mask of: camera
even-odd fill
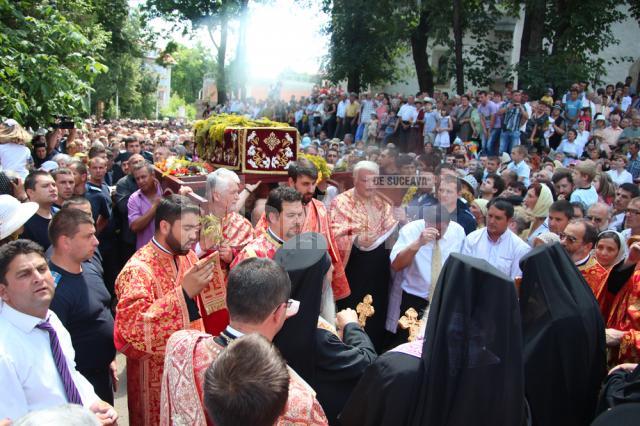
[[[74,122],[70,117],[66,116],[56,116],[56,120],[52,126],[55,129],[71,129],[75,128],[75,124]]]

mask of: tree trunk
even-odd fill
[[[217,54],[217,75],[216,84],[218,95],[218,104],[223,104],[227,102],[227,86],[225,64],[228,30],[228,19],[225,15],[221,15],[221,34],[220,43]]]
[[[544,27],[546,7],[546,0],[528,0],[525,6],[525,17],[521,42],[520,61],[537,56],[542,52],[542,44],[544,36]]]
[[[356,71],[351,71],[347,77],[347,91],[350,93],[358,93],[360,89],[361,83],[361,77],[360,73]]]
[[[246,52],[246,33],[248,13],[248,0],[241,0],[240,13],[240,20],[239,35],[237,49],[237,53],[236,68],[238,89],[239,95],[242,100],[245,100],[246,96],[247,69]]]
[[[428,11],[421,11],[418,25],[411,35],[411,45],[413,58],[420,91],[428,93],[431,96],[433,96],[434,90],[433,71],[430,65],[427,51],[429,26],[428,23]]]
[[[454,41],[455,63],[456,91],[458,95],[462,95],[464,92],[464,70],[462,46],[463,31],[462,26],[462,0],[453,0],[453,25]]]

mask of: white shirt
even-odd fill
[[[462,251],[462,254],[486,260],[499,270],[512,278],[523,276],[519,266],[520,259],[531,249],[527,244],[510,230],[508,229],[500,236],[497,242],[493,242],[489,238],[486,227],[475,231],[467,235]]]
[[[406,293],[426,299],[430,297],[429,292],[431,284],[431,271],[432,255],[435,243],[432,241],[423,246],[417,251],[413,260],[410,265],[398,272],[402,276],[401,281],[401,287]],[[451,253],[460,253],[465,237],[464,229],[457,222],[450,221],[445,233],[439,241],[442,266]],[[421,233],[425,228],[425,220],[420,219],[408,223],[400,229],[398,239],[393,247],[390,257],[392,263],[399,253],[419,238]]]
[[[578,188],[573,191],[570,198],[570,202],[581,202],[586,210],[592,205],[598,202],[598,195],[594,187],[591,184],[589,188]]]
[[[337,104],[336,115],[339,118],[344,118],[346,113],[346,109],[350,102],[349,100],[342,100]]]
[[[0,418],[10,417],[14,421],[31,411],[54,407],[68,403],[63,384],[53,359],[48,332],[35,328],[43,320],[15,310],[5,303],[0,301]],[[88,408],[100,399],[95,393],[91,384],[76,370],[75,355],[70,336],[54,312],[49,310],[47,315],[58,336],[59,341],[72,377],[81,397],[84,406]]]
[[[400,117],[401,121],[409,121],[413,123],[417,120],[418,113],[415,105],[410,105],[407,103],[402,105],[399,110],[397,116]]]
[[[16,173],[23,181],[29,172],[26,165],[32,161],[29,149],[23,145],[12,143],[6,143],[4,144],[0,144],[0,164],[4,172],[9,171]]]
[[[518,177],[518,181],[520,178],[524,178],[523,182],[526,188],[530,183],[530,168],[524,160],[522,160],[517,164],[514,162],[509,163],[507,167],[509,169],[515,171]]]
[[[624,169],[619,173],[615,170],[611,170],[607,171],[607,173],[611,178],[616,185],[619,186],[624,183],[633,183],[633,177],[630,172]]]

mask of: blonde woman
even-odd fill
[[[33,160],[29,149],[25,145],[31,141],[32,137],[22,126],[12,119],[7,119],[0,126],[0,165],[5,173],[14,174],[24,180],[32,166]]]

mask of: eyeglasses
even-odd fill
[[[629,209],[629,207],[626,211],[626,214],[639,215],[640,215],[640,210],[636,209]]]
[[[285,302],[286,306],[286,317],[288,318],[297,314],[299,309],[300,304],[299,300],[289,299]]]
[[[571,244],[575,243],[579,240],[575,237],[570,235],[568,235],[563,232],[559,234],[560,241],[561,240],[568,240]]]
[[[603,220],[605,219],[594,216],[590,216],[588,214],[585,218],[590,221],[596,222],[597,223],[601,223],[605,221]]]

